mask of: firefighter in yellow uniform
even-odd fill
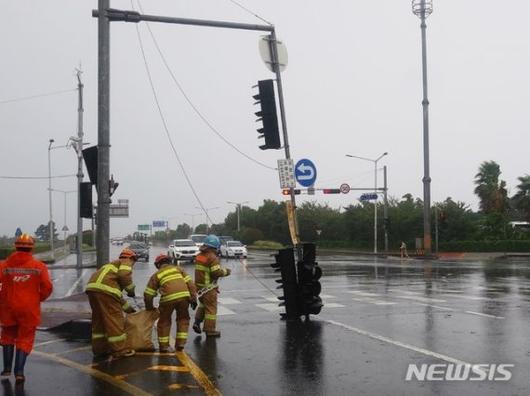
[[[178,267],[171,264],[171,258],[165,254],[161,254],[155,260],[155,265],[158,270],[150,279],[144,292],[144,296],[145,306],[148,311],[154,309],[153,302],[154,297],[159,293],[161,297],[159,307],[160,316],[157,327],[159,346],[160,352],[168,352],[169,350],[171,323],[172,314],[176,310],[176,321],[177,327],[175,347],[177,351],[182,351],[187,340],[190,317],[188,309],[190,304],[194,310],[197,306],[196,293],[196,287],[190,276],[185,271]]]
[[[204,320],[204,331],[207,337],[220,337],[221,333],[216,330],[217,304],[217,297],[218,291],[217,278],[224,277],[230,275],[231,271],[227,268],[222,268],[219,263],[217,252],[220,246],[220,241],[218,237],[214,235],[208,235],[205,239],[200,249],[200,253],[195,257],[195,282],[199,290],[199,307],[196,313],[193,328],[196,333],[201,333],[201,324]]]
[[[119,259],[103,266],[91,276],[86,289],[92,311],[92,347],[94,355],[101,355],[112,354],[112,358],[117,358],[133,356],[135,352],[126,348],[125,322],[123,312],[130,313],[136,311],[123,299],[122,290],[126,291],[129,297],[135,297],[135,286],[132,279],[132,269],[137,259],[137,255],[131,250],[125,247],[120,254]]]

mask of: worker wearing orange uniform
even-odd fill
[[[2,328],[0,342],[3,348],[3,360],[4,366],[1,376],[5,378],[10,376],[12,371],[13,358],[15,355],[15,362],[14,371],[16,383],[21,383],[25,382],[24,368],[27,357],[33,349],[36,328],[40,323],[40,303],[48,298],[52,292],[53,288],[46,265],[33,257],[32,252],[34,245],[33,239],[27,234],[22,234],[15,240],[15,251],[5,261],[0,264],[0,282],[1,286],[0,297],[1,302],[0,311],[0,321]]]
[[[126,344],[125,322],[123,311],[130,313],[135,311],[123,298],[122,291],[126,291],[129,297],[135,297],[135,286],[132,279],[132,270],[137,258],[136,253],[128,248],[124,248],[120,254],[119,259],[103,266],[91,276],[86,289],[92,311],[92,347],[94,356],[112,354],[112,358],[130,357],[135,354],[134,350],[127,349]]]
[[[156,258],[154,263],[158,271],[152,275],[148,282],[144,295],[145,306],[148,311],[154,309],[153,300],[158,291],[161,295],[159,306],[160,317],[158,323],[157,328],[160,352],[168,352],[169,348],[171,324],[172,313],[176,311],[176,321],[177,327],[175,347],[177,351],[182,351],[187,340],[190,316],[188,309],[190,304],[194,310],[197,306],[196,291],[195,285],[191,278],[184,270],[179,267],[172,265],[170,257],[162,253]]]
[[[204,331],[207,337],[220,337],[221,333],[216,330],[217,306],[217,296],[218,292],[217,278],[224,277],[230,275],[231,271],[227,268],[222,268],[219,263],[217,252],[220,246],[220,241],[218,237],[214,235],[208,235],[205,239],[200,249],[200,253],[195,257],[195,283],[198,289],[199,299],[200,303],[196,313],[193,328],[196,333],[201,333],[201,324],[204,320]]]

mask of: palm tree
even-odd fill
[[[526,174],[525,176],[518,177],[519,182],[521,183],[517,185],[518,192],[513,196],[513,201],[516,208],[522,212],[526,220],[530,222],[530,175]]]
[[[480,200],[480,207],[483,212],[487,214],[492,213],[505,213],[508,207],[508,203],[506,186],[506,182],[498,179],[501,173],[500,166],[494,161],[485,161],[479,166],[479,171],[475,176],[475,181],[476,187],[474,191],[478,196]]]

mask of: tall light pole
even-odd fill
[[[52,200],[51,169],[51,154],[52,146],[54,142],[54,139],[49,139],[48,154],[48,172],[49,174],[48,178],[49,204],[49,240],[51,252],[51,260],[55,260],[54,246],[53,239],[54,241],[53,220]]]
[[[346,154],[347,157],[355,158],[364,160],[369,161],[374,163],[374,192],[377,196],[378,191],[377,190],[377,162],[389,153],[385,152],[375,159],[371,159],[363,157]],[[377,198],[374,202],[374,253],[377,253]]]
[[[200,209],[204,211],[206,215],[206,221],[207,229],[207,233],[209,233],[209,220],[210,218],[208,212],[211,210],[219,209],[220,207],[203,208],[199,207],[195,207],[196,209]]]
[[[427,79],[426,19],[433,11],[433,4],[432,0],[412,0],[412,12],[421,19],[422,49],[422,68],[423,90],[423,98],[422,102],[423,110],[423,138],[424,160],[423,194],[424,208],[424,253],[429,256],[432,252],[431,228],[430,219],[431,214],[430,205],[430,186],[431,180],[430,175],[429,152],[429,116],[428,112],[429,104],[428,98]]]
[[[50,191],[56,192],[60,192],[64,194],[64,225],[62,231],[63,229],[64,235],[64,250],[66,256],[66,247],[67,225],[67,221],[66,223],[67,215],[67,194],[74,193],[78,192],[77,191],[77,190],[66,191],[57,189],[53,189]]]
[[[239,233],[240,229],[240,216],[241,208],[242,204],[249,203],[249,201],[239,202],[237,202],[227,201],[227,203],[236,205],[237,219],[237,230]]]
[[[197,213],[193,214],[189,213],[185,213],[183,214],[191,217],[191,232],[194,233],[195,223],[194,219],[196,215],[197,216],[204,214],[202,213]]]

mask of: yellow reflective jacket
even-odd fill
[[[153,298],[160,292],[160,304],[186,298],[196,299],[196,287],[190,276],[181,268],[170,264],[163,264],[156,273],[151,276],[144,292],[144,298],[145,304],[148,309],[153,307]]]
[[[195,259],[195,282],[198,288],[205,288],[212,285],[218,278],[228,276],[228,271],[220,266],[219,261],[216,254],[210,251],[203,251],[197,255]]]
[[[124,307],[125,301],[122,296],[122,289],[129,293],[134,292],[135,286],[132,279],[132,267],[127,264],[122,263],[119,259],[103,266],[92,275],[86,287],[86,292],[98,292],[108,294],[119,300]]]

